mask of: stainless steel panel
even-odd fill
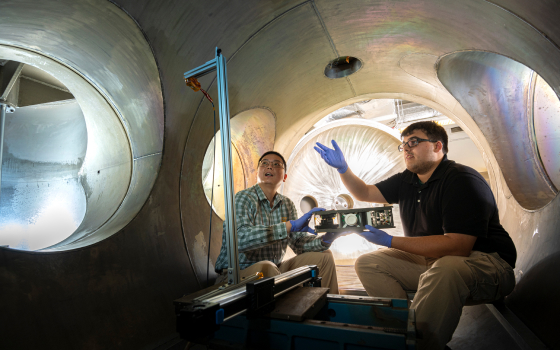
[[[119,181],[114,180],[128,180],[131,173],[131,162],[125,162],[118,164],[114,164],[99,170],[99,173],[88,167],[84,163],[85,173],[80,175],[79,179],[84,189],[87,202],[87,207],[84,219],[74,233],[66,239],[53,246],[46,248],[45,251],[65,250],[80,246],[79,241],[85,237],[97,233],[89,243],[96,242],[114,233],[107,230],[98,231],[115,213],[120,206],[127,193],[128,187]]]
[[[117,0],[118,4],[138,22],[152,46],[161,70],[165,94],[166,116],[165,156],[154,190],[139,215],[118,234],[95,245],[58,254],[28,253],[0,249],[0,296],[4,302],[3,316],[13,321],[22,315],[34,315],[25,320],[28,327],[19,327],[21,323],[5,322],[3,345],[9,348],[84,348],[88,346],[136,348],[154,347],[172,338],[175,331],[169,300],[200,288],[189,255],[197,242],[208,242],[207,225],[211,213],[200,185],[200,169],[205,150],[212,136],[211,109],[203,105],[195,118],[202,97],[187,90],[181,77],[183,71],[210,60],[217,44],[229,55],[239,50],[229,64],[230,94],[233,113],[258,106],[271,107],[279,121],[274,146],[289,153],[303,134],[335,104],[354,96],[348,83],[332,85],[319,78],[326,63],[333,59],[328,38],[309,34],[307,29],[314,17],[299,17],[300,13],[289,8],[310,6],[307,2],[266,0],[231,2]],[[398,67],[399,60],[408,52],[438,56],[457,50],[477,49],[494,51],[522,62],[536,71],[556,90],[560,85],[560,59],[553,46],[529,25],[483,0],[447,1],[436,0],[406,1],[351,1],[317,0],[316,4],[340,54],[348,54],[364,59],[364,68],[350,78],[358,94],[386,93],[385,98],[406,98],[417,95],[453,111],[456,102],[446,90],[420,81]],[[514,303],[522,306],[530,326],[554,341],[557,304],[554,293],[558,288],[554,278],[558,263],[558,197],[548,206],[536,213],[527,212],[512,199],[507,201],[500,193],[499,202],[504,204],[505,225],[516,241],[526,282],[520,281]],[[93,32],[115,27],[106,21],[119,9],[106,9],[110,2],[79,0],[62,2],[63,11],[20,17],[33,27],[35,21],[73,22]],[[549,33],[549,37],[558,42],[557,20],[560,8],[553,0],[533,1],[511,0],[506,3],[510,8]],[[26,35],[55,40],[58,31],[28,33],[11,29],[20,16],[3,12],[2,17],[11,16],[11,22],[0,21],[1,30]],[[221,242],[221,224],[215,215],[210,257],[216,258]],[[58,7],[56,2],[8,0],[1,5],[29,7]],[[81,31],[77,40],[61,40],[61,45],[87,45],[90,37]],[[128,45],[127,39],[106,46],[107,55]],[[72,16],[83,6],[100,6],[87,16]],[[243,66],[235,74],[232,64]],[[198,277],[204,283],[205,267]],[[473,129],[473,134],[483,141],[483,136]],[[211,80],[209,76],[202,83],[207,87]],[[269,51],[277,59],[268,59]],[[473,125],[465,115],[465,124]],[[297,66],[297,72],[292,74],[292,66]],[[27,329],[37,330],[31,336]],[[539,229],[532,239],[537,224]]]
[[[560,102],[557,95],[541,76],[537,77],[534,96],[533,113],[534,128],[538,151],[547,174],[557,189],[560,189]]]
[[[541,208],[550,202],[556,195],[555,189],[551,187],[538,156],[535,152],[528,113],[532,105],[532,91],[531,87],[533,71],[527,67],[507,57],[487,52],[469,51],[451,54],[442,58],[438,66],[438,76],[441,82],[461,104],[474,120],[488,141],[506,180],[508,186],[516,200],[526,209],[533,210]]]
[[[359,72],[349,77],[357,95],[380,92],[403,92],[436,100],[436,91],[430,79],[414,78],[399,68],[398,62],[409,54],[424,54],[438,56],[456,51],[473,49],[500,53],[523,63],[536,71],[546,79],[555,90],[560,86],[560,79],[557,74],[560,69],[559,53],[554,44],[524,21],[487,1],[478,0],[460,1],[431,0],[413,1],[400,1],[386,0],[378,1],[358,0],[343,2],[328,0],[315,1],[339,54],[360,58],[365,65]],[[558,14],[558,5],[552,5],[552,0],[540,1],[533,7],[519,0],[514,0],[515,6],[521,17],[530,12],[535,23],[551,25]],[[424,67],[415,67],[415,70],[427,73],[430,66],[429,60]],[[511,1],[499,0],[507,6]],[[535,8],[541,9],[542,13],[537,13]]]
[[[132,150],[135,157],[147,155],[161,151],[163,144],[163,100],[157,66],[150,47],[136,23],[124,12],[108,1],[77,1],[64,0],[53,2],[33,1],[29,2],[17,1],[4,2],[0,14],[0,43],[24,48],[58,60],[85,76],[117,110],[131,140]]]
[[[69,240],[100,230],[105,238],[108,234],[103,226],[120,206],[125,193],[131,198],[137,195],[145,199],[144,193],[149,192],[155,180],[158,171],[136,175],[145,185],[129,186],[133,170],[132,160],[161,153],[163,145],[163,99],[158,69],[152,51],[138,25],[129,15],[110,2],[74,1],[62,1],[53,3],[12,1],[4,4],[4,8],[0,15],[0,44],[4,44],[0,57],[20,61],[40,69],[54,76],[70,90],[84,111],[88,132],[88,149],[84,165],[80,172],[80,179],[85,188],[88,207],[83,223]],[[101,182],[97,180],[117,168],[121,169]],[[136,212],[123,214],[130,219],[135,216]]]
[[[86,225],[82,225],[82,237],[77,237],[68,244],[50,250],[60,250],[73,249],[87,246],[109,237],[115,232],[120,230],[133,219],[145,203],[153,187],[153,183],[147,181],[155,181],[152,174],[158,170],[161,162],[162,155],[158,153],[150,156],[140,158],[134,160],[131,182],[125,196],[123,191],[116,191],[112,193],[106,193],[107,188],[102,195],[110,195],[121,199],[124,194],[121,204],[107,222],[103,223],[102,230],[89,229]],[[122,171],[126,171],[129,164],[111,167],[105,177],[94,180],[101,182]],[[93,206],[98,210],[97,215],[104,217],[111,212],[100,213],[98,209],[106,209],[101,206]]]
[[[304,124],[309,121],[302,118],[312,113],[353,97],[354,95],[346,79],[330,79],[324,76],[323,72],[329,61],[337,57],[332,50],[329,40],[311,3],[305,3],[284,16],[272,22],[249,41],[231,60],[228,64],[230,103],[232,116],[249,108],[264,106],[270,109],[276,117],[277,136],[291,129],[303,134],[309,128],[303,128]],[[208,112],[201,110],[201,116],[207,116]]]
[[[86,212],[86,197],[79,179],[79,172],[85,158],[88,139],[85,120],[77,101],[65,102],[31,107],[17,108],[14,113],[7,114],[3,161],[2,194],[0,198],[0,245],[10,245],[11,248],[29,250],[41,249],[57,243],[71,235],[80,224]]]
[[[85,193],[87,204],[87,209],[82,223],[71,236],[58,245],[62,245],[77,237],[81,237],[98,229],[112,216],[119,206],[130,183],[132,157],[128,138],[114,110],[92,85],[68,68],[50,59],[25,50],[0,45],[0,57],[20,61],[32,66],[39,67],[48,74],[58,77],[72,92],[76,99],[75,105],[80,107],[87,131],[87,149],[78,172],[78,177]],[[35,161],[59,159],[69,152],[73,152],[84,148],[78,142],[81,136],[72,134],[72,129],[58,128],[59,137],[66,142],[72,142],[74,150],[67,146],[62,148],[58,147],[41,146],[36,139],[31,139],[25,147],[18,147],[27,151],[28,156],[33,155]],[[19,108],[24,112],[39,118],[43,110],[49,111],[49,104]],[[111,176],[107,176],[115,166],[119,167],[119,171],[113,172]],[[22,127],[16,132],[21,133],[26,127]]]

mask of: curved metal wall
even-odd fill
[[[487,52],[466,51],[451,54],[443,57],[438,63],[437,72],[440,80],[472,117],[488,141],[500,167],[509,188],[520,205],[530,210],[542,208],[554,198],[558,191],[551,181],[544,168],[535,146],[536,142],[533,133],[533,108],[534,88],[536,77],[531,69],[507,57]]]
[[[77,2],[67,1],[54,2],[12,1],[4,3],[0,18],[0,43],[5,51],[17,51],[13,60],[25,62],[50,71],[76,96],[88,124],[89,146],[81,177],[88,201],[86,217],[73,235],[48,250],[65,250],[89,245],[110,236],[129,222],[138,212],[148,196],[157,175],[163,144],[163,103],[158,69],[151,50],[138,27],[127,15],[111,3],[88,1]],[[58,64],[61,68],[51,68]]]
[[[492,51],[523,63],[544,78],[557,93],[560,86],[560,52],[557,48],[559,6],[553,2],[495,1],[506,9],[485,1],[416,0],[405,2],[348,0],[342,5],[336,0],[292,1],[252,0],[226,3],[189,1],[160,2],[145,0],[117,0],[118,4],[137,21],[151,45],[160,68],[166,107],[165,146],[161,169],[154,188],[139,215],[116,235],[95,245],[54,255],[20,254],[0,249],[0,298],[5,303],[0,320],[6,335],[5,344],[14,348],[154,348],[173,337],[175,330],[172,300],[202,287],[205,277],[197,276],[192,254],[198,235],[204,241],[210,212],[200,182],[200,171],[206,148],[213,135],[211,108],[202,102],[202,96],[187,89],[181,76],[184,72],[211,59],[217,45],[228,58],[231,115],[256,107],[267,107],[277,116],[275,149],[288,155],[304,134],[328,112],[368,96],[379,98],[401,98],[439,107],[453,115],[480,148],[490,166],[491,181],[496,189],[501,217],[519,249],[518,285],[509,303],[528,325],[553,345],[557,304],[554,290],[560,287],[554,278],[558,251],[558,197],[543,209],[533,213],[525,211],[501,184],[500,169],[487,139],[459,103],[435,78],[434,61],[440,56],[462,50]],[[48,42],[58,38],[56,22],[79,24],[88,31],[120,32],[117,23],[107,23],[107,18],[119,17],[115,22],[131,23],[126,14],[108,2],[83,0],[55,2],[12,0],[3,3],[1,29],[24,28],[14,34],[13,42],[39,36]],[[326,63],[343,54],[360,58],[365,65],[359,72],[345,79],[328,80],[323,74]],[[107,54],[96,63],[109,86],[130,88],[129,83],[118,82],[113,76],[126,63],[111,61],[111,53],[129,44],[126,40],[106,45],[94,39],[90,44],[104,46]],[[49,31],[26,32],[24,27],[35,28],[36,18],[46,14],[38,10],[50,6],[61,7]],[[221,244],[221,223],[215,218],[212,231],[211,256],[216,256]],[[61,50],[72,51],[87,40],[70,41],[61,39],[57,43]],[[138,93],[138,99],[121,101],[132,105],[162,100]],[[34,315],[25,321],[35,334],[10,322],[22,315]],[[207,76],[200,83],[214,96],[213,77]],[[89,52],[78,49],[74,57],[77,61],[87,59]],[[532,280],[549,282],[549,288],[534,288]],[[17,6],[29,11],[22,18],[12,10]],[[81,8],[88,8],[87,16],[75,15]],[[538,312],[530,312],[531,305],[539,305]],[[110,60],[112,70],[103,69]],[[183,183],[198,184],[181,188]]]
[[[549,176],[556,189],[560,189],[560,101],[558,97],[551,87],[538,75],[535,84],[533,111],[533,116],[532,120],[534,124],[535,140],[537,144],[538,153],[548,176]]]

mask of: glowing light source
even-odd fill
[[[63,198],[55,198],[43,207],[34,217],[29,219],[29,224],[23,224],[14,222],[8,223],[0,228],[0,245],[9,245],[10,248],[24,250],[38,250],[55,244],[66,238],[74,232],[83,218],[83,214],[80,218],[75,218],[74,204]]]

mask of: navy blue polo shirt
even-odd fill
[[[489,253],[495,252],[510,265],[514,268],[516,260],[516,249],[509,235],[499,222],[498,208],[491,190],[485,179],[478,172],[471,168],[447,159],[446,154],[443,159],[427,182],[421,185],[417,175],[407,170],[375,184],[389,204],[399,204],[401,219],[406,237],[413,237],[435,235],[442,235],[446,233],[455,233],[471,235],[477,237],[473,250]]]

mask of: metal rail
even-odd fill
[[[199,78],[216,70],[217,73],[218,104],[221,135],[222,153],[223,175],[224,186],[225,222],[226,239],[228,260],[228,284],[238,284],[240,280],[239,272],[238,245],[235,221],[233,175],[231,141],[231,135],[228,92],[226,59],[221,53],[220,49],[216,48],[214,59],[194,69],[184,73],[184,78]]]
[[[5,103],[0,103],[0,187],[1,189],[2,175],[2,169],[3,151],[4,137],[5,121],[7,106]]]
[[[204,295],[195,299],[196,302],[216,303],[223,307],[227,306],[227,305],[243,298],[247,295],[246,284],[244,280],[237,288],[219,293],[218,295],[211,293]],[[302,267],[295,269],[274,277],[275,285],[279,285],[285,282],[287,282],[294,278],[306,274],[313,269],[307,266],[302,266]],[[301,283],[307,282],[312,278],[308,278],[297,283],[287,288],[278,291],[275,295],[275,297],[279,296],[296,287]]]

